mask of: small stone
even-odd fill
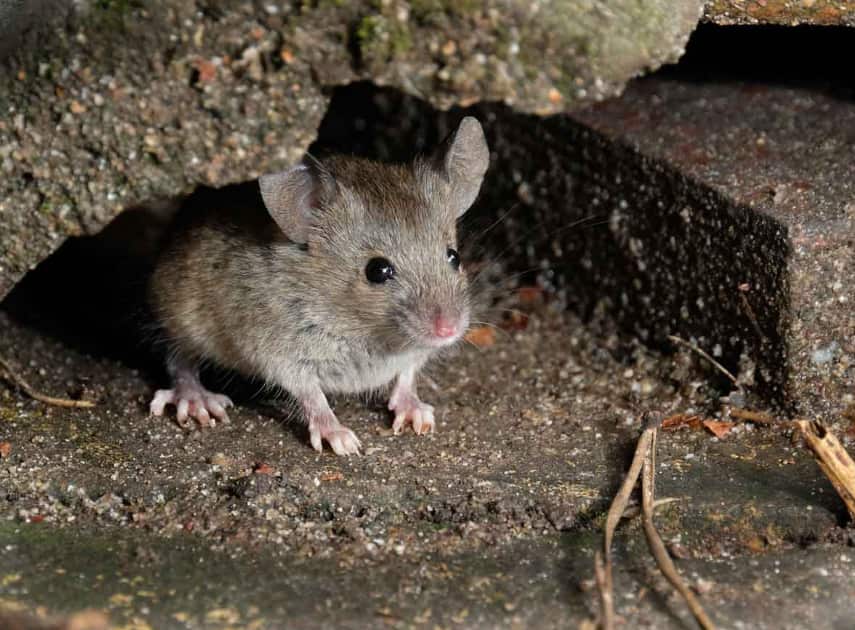
[[[72,100],[69,107],[70,111],[74,114],[81,114],[86,112],[86,107],[77,100]]]
[[[556,104],[560,103],[563,99],[562,94],[555,88],[551,88],[548,93],[548,98],[551,103]]]

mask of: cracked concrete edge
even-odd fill
[[[31,29],[33,19],[12,20],[17,4],[11,0],[0,5],[0,23],[7,32],[19,32],[17,51],[7,54],[0,67],[0,225],[0,297],[70,235],[96,232],[126,207],[154,199],[182,195],[200,184],[217,186],[254,177],[297,161],[313,138],[328,102],[324,88],[366,78],[420,95],[440,107],[486,99],[506,101],[525,111],[554,112],[616,94],[630,77],[677,58],[700,16],[700,0],[682,3],[678,12],[665,0],[645,4],[616,0],[596,12],[587,2],[548,0],[536,3],[452,2],[433,0],[339,2],[334,0],[256,5],[241,2],[192,4],[170,0],[144,4],[128,0],[44,4],[56,18]]]

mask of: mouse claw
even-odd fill
[[[335,416],[331,415],[330,417],[314,418],[309,421],[310,442],[313,448],[320,453],[323,449],[323,441],[327,442],[336,455],[360,455],[361,442],[353,431],[339,423]]]
[[[390,405],[390,409],[395,411],[395,415],[392,427],[394,435],[399,435],[408,421],[411,423],[414,431],[417,435],[424,435],[435,431],[435,426],[434,407],[428,404],[422,402],[417,399],[409,399],[394,406]]]
[[[355,454],[359,457],[362,444],[353,431],[345,427],[341,427],[326,438],[332,449],[338,455],[348,455]]]
[[[154,416],[164,416],[166,406],[170,404],[176,406],[176,419],[179,425],[186,428],[190,424],[189,419],[193,418],[201,427],[215,427],[217,420],[225,424],[229,422],[226,408],[234,405],[231,399],[224,395],[211,392],[205,389],[199,384],[193,384],[166,390],[157,390],[149,406],[150,414]]]

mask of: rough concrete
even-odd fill
[[[711,0],[705,5],[704,14],[705,20],[724,25],[740,25],[777,24],[791,26],[804,24],[825,25],[855,26],[855,10],[850,3],[837,0]]]
[[[49,408],[0,389],[0,439],[10,450],[0,461],[0,610],[63,616],[88,607],[106,611],[114,627],[173,628],[378,627],[575,627],[594,616],[596,597],[591,589],[592,559],[605,509],[627,463],[640,428],[640,409],[713,413],[714,401],[692,354],[660,357],[638,348],[631,366],[614,360],[582,322],[527,291],[503,302],[527,315],[510,320],[491,346],[467,348],[428,371],[436,387],[422,386],[441,414],[437,434],[391,436],[388,416],[377,403],[348,399],[336,400],[336,412],[358,431],[366,447],[362,458],[344,459],[310,450],[303,427],[287,421],[274,401],[241,397],[230,424],[200,433],[186,433],[171,421],[146,417],[146,403],[156,383],[114,359],[84,354],[0,313],[0,351],[39,390],[97,401],[92,411]],[[851,530],[844,529],[845,510],[806,450],[791,442],[784,430],[743,426],[721,440],[689,428],[661,434],[658,496],[677,499],[658,511],[658,525],[681,570],[723,628],[837,628],[854,614],[848,593],[855,587]],[[652,567],[636,520],[623,525],[617,540],[617,607],[629,627],[678,628],[688,623],[684,609]]]
[[[733,369],[754,363],[767,400],[780,399],[792,364],[795,397],[810,414],[831,421],[850,450],[854,433],[838,415],[852,380],[851,347],[787,348],[786,334],[812,341],[849,340],[837,285],[852,257],[836,238],[852,227],[838,209],[850,191],[851,139],[833,132],[833,121],[849,122],[850,98],[835,89],[721,81],[705,87],[685,78],[642,82],[620,101],[576,117],[536,118],[497,104],[477,106],[495,152],[483,198],[464,226],[468,263],[494,288],[496,332],[493,345],[470,347],[433,367],[423,388],[440,411],[439,432],[429,437],[391,436],[381,401],[337,400],[336,411],[356,429],[367,446],[364,458],[344,460],[310,451],[303,427],[284,418],[281,401],[253,398],[253,384],[233,385],[238,405],[231,424],[201,433],[186,433],[168,420],[147,418],[146,402],[161,378],[125,333],[135,314],[124,301],[136,299],[148,252],[141,236],[158,230],[171,205],[128,212],[98,236],[73,239],[17,288],[0,313],[0,351],[41,391],[97,401],[96,409],[72,411],[41,406],[10,389],[0,389],[0,612],[60,616],[88,606],[105,610],[116,627],[378,627],[575,627],[593,618],[592,559],[606,507],[629,460],[643,410],[722,418],[721,396],[731,389],[691,352],[657,353],[656,343],[668,330],[695,337],[706,347],[727,330],[719,359]],[[659,444],[658,496],[677,498],[657,511],[657,522],[678,566],[722,628],[847,628],[853,617],[853,533],[842,504],[811,458],[784,428],[745,425],[719,439],[694,428],[662,433]],[[360,84],[337,90],[313,151],[333,148],[399,160],[433,144],[464,111],[438,112],[425,101]],[[686,612],[652,567],[637,522],[629,521],[617,536],[617,607],[627,627],[688,627]],[[751,317],[732,294],[715,295],[716,282],[732,288],[735,277],[747,278]],[[812,323],[808,332],[786,327],[790,311]],[[733,103],[750,107],[725,124]],[[130,235],[135,249],[105,241]],[[698,252],[716,251],[708,261],[691,257]],[[788,310],[788,285],[798,309]]]
[[[799,404],[801,413],[835,422],[853,403],[852,383],[855,379],[855,358],[852,278],[855,273],[855,155],[855,104],[848,93],[825,89],[818,85],[792,86],[747,84],[738,81],[701,83],[675,79],[647,79],[634,84],[622,98],[576,115],[576,119],[617,140],[631,144],[642,154],[660,159],[701,185],[715,190],[736,204],[785,227],[791,253],[785,263],[761,239],[748,244],[749,251],[786,271],[790,295],[786,310],[792,320],[778,342],[786,345],[791,369],[790,394]],[[721,249],[733,255],[738,253],[716,238],[703,256]],[[762,289],[753,284],[744,294],[748,302],[762,298]],[[767,307],[751,304],[758,318],[768,313]]]
[[[127,205],[185,193],[200,184],[220,185],[249,179],[298,160],[313,136],[326,103],[322,89],[364,77],[395,86],[442,106],[484,99],[503,100],[525,110],[555,111],[617,93],[630,77],[678,58],[700,15],[701,0],[681,3],[677,12],[667,0],[640,4],[632,0],[613,0],[602,7],[586,2],[446,2],[439,0],[280,3],[159,1],[145,4],[124,0],[63,3],[42,20],[47,24],[57,15],[55,27],[25,33],[18,51],[0,66],[0,170],[3,175],[0,203],[0,297],[69,235],[96,232]],[[8,29],[23,28],[27,21],[9,23]]]

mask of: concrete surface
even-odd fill
[[[852,384],[855,379],[855,347],[852,280],[855,268],[855,103],[851,95],[830,92],[817,86],[756,85],[742,82],[720,83],[652,79],[634,84],[622,98],[576,115],[576,119],[613,138],[628,143],[644,155],[660,159],[700,185],[711,188],[743,208],[785,227],[790,252],[784,261],[760,239],[749,243],[746,253],[786,271],[790,302],[779,312],[781,336],[776,339],[764,332],[769,344],[766,350],[787,358],[790,368],[789,395],[798,405],[800,413],[834,423],[854,403]],[[745,279],[751,290],[741,292],[760,321],[771,312],[758,285]],[[726,293],[739,296],[739,288],[731,284]],[[717,238],[707,252],[724,247]],[[736,258],[739,252],[724,246]]]
[[[366,447],[363,458],[342,459],[310,450],[303,427],[284,415],[282,401],[259,398],[253,383],[232,382],[229,390],[239,402],[229,425],[187,434],[170,420],[148,418],[145,405],[164,377],[143,351],[135,308],[153,240],[173,202],[130,210],[98,235],[71,239],[8,297],[0,311],[0,352],[40,391],[96,401],[91,411],[45,407],[4,386],[0,393],[0,625],[36,628],[34,619],[59,618],[51,627],[76,627],[62,617],[88,607],[103,611],[116,628],[437,627],[585,627],[596,615],[591,563],[606,509],[632,454],[644,411],[726,419],[724,402],[798,410],[829,422],[849,449],[853,448],[851,310],[846,310],[851,266],[852,98],[838,83],[785,84],[703,72],[641,80],[623,98],[577,115],[540,118],[495,103],[476,106],[495,154],[483,197],[465,223],[465,254],[484,291],[485,314],[499,325],[489,344],[463,346],[459,353],[433,365],[421,389],[440,412],[435,436],[392,436],[381,400],[335,400],[336,412],[358,432]],[[657,510],[657,522],[675,562],[720,627],[848,629],[855,614],[855,536],[844,507],[805,449],[781,426],[738,425],[721,439],[692,427],[661,433],[658,454],[658,497],[676,499]],[[433,144],[464,112],[442,112],[399,91],[356,84],[334,92],[313,152],[333,149],[400,160]],[[623,523],[617,538],[616,606],[626,628],[686,628],[692,621],[652,565],[637,520]],[[695,339],[735,372],[741,367],[747,393],[739,396],[696,355],[664,343],[668,331]]]
[[[50,409],[7,390],[0,391],[0,438],[11,450],[0,462],[0,611],[66,615],[85,608],[104,610],[114,627],[173,628],[378,627],[573,627],[594,616],[596,597],[591,589],[592,559],[607,504],[630,457],[640,426],[640,409],[711,413],[708,391],[692,356],[658,357],[639,349],[632,366],[615,361],[577,319],[528,298],[516,306],[528,315],[526,328],[498,334],[492,347],[468,347],[428,371],[436,387],[423,386],[440,411],[439,431],[430,437],[391,436],[387,414],[376,403],[342,398],[335,407],[366,444],[364,457],[344,459],[310,450],[303,427],[287,421],[272,401],[242,397],[229,425],[189,435],[167,419],[148,418],[145,408],[155,382],[115,359],[88,355],[1,315],[0,351],[38,388],[59,395],[83,396],[99,404],[93,410]],[[855,589],[853,536],[845,527],[845,510],[809,455],[780,429],[742,427],[721,440],[689,428],[661,434],[658,496],[677,499],[658,511],[658,524],[680,568],[723,628],[841,628],[855,611],[845,594]],[[617,541],[617,608],[629,627],[688,627],[685,611],[654,571],[636,520],[622,526]]]

